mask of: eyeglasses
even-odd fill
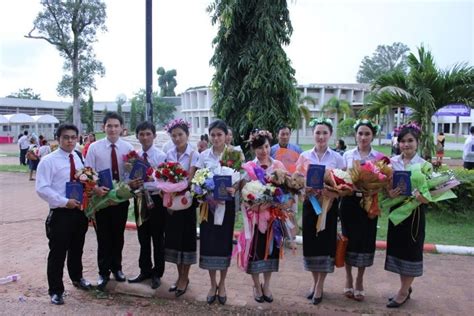
[[[64,135],[60,137],[62,138],[62,139],[67,141],[72,140],[77,140],[78,138],[78,136],[76,135]]]

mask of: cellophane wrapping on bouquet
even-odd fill
[[[163,206],[170,208],[172,205],[173,197],[179,193],[187,189],[188,185],[188,179],[187,181],[188,172],[182,168],[182,166],[177,162],[166,162],[159,164],[155,172],[155,177],[157,180],[157,186],[163,193]]]
[[[92,192],[96,185],[99,178],[95,170],[90,167],[85,167],[81,169],[76,170],[75,177],[83,186],[84,190],[83,191],[83,196],[81,208],[83,210],[87,210],[89,203],[89,197],[92,196]]]
[[[409,166],[408,170],[411,171],[410,182],[411,180],[412,189],[419,191],[429,203],[436,203],[445,200],[458,197],[450,190],[461,183],[455,178],[454,174],[451,170],[440,172],[433,172],[432,165],[427,162],[421,164],[414,164]],[[411,214],[421,203],[413,196],[400,196],[393,198],[386,196],[380,201],[380,206],[383,210],[388,212],[391,208],[395,207],[389,215],[389,220],[395,225],[399,224],[411,215]]]
[[[354,159],[353,166],[349,171],[354,186],[363,193],[363,197],[361,200],[361,206],[367,213],[369,218],[373,219],[381,214],[381,210],[379,206],[379,197],[380,193],[388,188],[394,172],[389,164],[390,162],[388,158],[383,156],[374,162],[368,161],[361,163],[362,162]]]
[[[113,181],[113,189],[111,190],[105,195],[101,197],[94,194],[89,201],[87,208],[85,210],[85,215],[90,219],[95,220],[95,214],[101,210],[112,205],[116,205],[126,201],[133,197],[135,197],[127,183]]]

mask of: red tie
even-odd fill
[[[71,182],[75,180],[75,176],[76,170],[74,161],[74,157],[73,154],[69,154],[70,166],[70,180]]]
[[[111,153],[112,169],[112,178],[118,182],[120,180],[119,173],[117,157],[115,147],[117,146],[114,144],[111,145],[112,149]]]
[[[147,160],[148,155],[145,151],[143,154],[144,161],[148,163],[148,158]]]

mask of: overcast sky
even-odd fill
[[[296,78],[299,84],[319,83],[355,83],[359,65],[364,56],[372,54],[378,45],[404,42],[413,52],[422,42],[431,50],[439,67],[446,68],[462,61],[474,65],[474,0],[397,0],[350,1],[346,0],[298,0],[289,2],[290,17],[294,30],[290,45],[285,48],[296,72]],[[217,29],[211,25],[210,16],[205,10],[211,0],[154,0],[153,5],[153,88],[158,91],[156,68],[177,69],[177,94],[193,86],[209,85],[214,70],[208,64],[214,50],[211,43]],[[39,0],[17,0],[13,1],[0,1],[0,98],[24,88],[31,88],[45,100],[70,100],[57,96],[56,87],[63,74],[63,60],[54,47],[44,41],[23,38],[33,26],[33,21],[41,9]],[[93,94],[96,101],[114,101],[120,93],[130,98],[145,84],[145,0],[114,1],[108,0],[107,5],[107,32],[99,35],[99,40],[94,46],[98,59],[102,61],[106,69],[105,77],[96,79],[97,89]]]

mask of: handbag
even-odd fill
[[[38,156],[35,155],[33,151],[28,151],[26,155],[26,157],[28,160],[35,161],[39,159]]]
[[[339,268],[344,266],[345,262],[345,258],[348,242],[348,238],[340,233],[339,232],[337,236],[336,249],[335,262],[335,266]]]

